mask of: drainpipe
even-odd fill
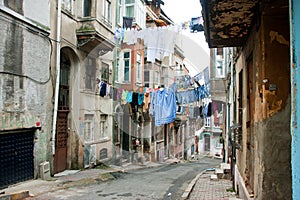
[[[55,154],[55,148],[56,124],[57,119],[58,103],[59,92],[60,74],[60,43],[61,25],[61,0],[57,0],[57,26],[56,41],[57,39],[56,46],[56,77],[55,90],[54,109],[53,118],[52,137],[52,142],[53,140],[52,147],[52,152],[54,156]]]

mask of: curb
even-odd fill
[[[18,192],[17,193],[7,194],[0,195],[0,200],[19,200],[29,197],[30,195],[28,190],[24,191]]]
[[[204,174],[208,169],[206,169],[204,170],[197,175],[191,182],[188,186],[187,188],[181,197],[182,200],[185,200],[189,197],[190,193],[195,185],[200,176]]]
[[[198,174],[191,182],[188,186],[185,191],[181,197],[182,200],[185,200],[189,197],[190,193],[192,190],[197,181],[201,175],[205,172],[207,171],[205,170],[204,170]]]

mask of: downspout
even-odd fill
[[[52,132],[52,152],[54,156],[55,154],[55,147],[56,139],[55,141],[56,135],[56,123],[57,119],[58,103],[59,92],[60,74],[60,44],[61,26],[61,0],[57,0],[58,5],[57,6],[57,26],[56,41],[57,39],[56,46],[56,77],[54,103],[53,123]]]

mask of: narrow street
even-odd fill
[[[50,1],[26,0],[0,0],[0,200],[86,200],[91,199],[140,200],[233,200],[238,198],[245,200],[300,200],[300,37],[300,0],[192,0],[188,1],[172,0],[56,0]]]
[[[180,199],[185,190],[193,179],[201,172],[209,168],[215,167],[220,163],[219,159],[204,158],[198,161],[183,162],[171,164],[153,168],[147,168],[129,171],[125,173],[120,172],[112,173],[113,178],[109,178],[109,180],[104,182],[97,178],[95,182],[83,181],[78,180],[77,182],[64,181],[60,183],[61,187],[57,190],[38,195],[27,199],[41,200],[54,199],[58,200],[63,199],[70,199],[74,200],[78,199],[117,199],[130,200],[134,199],[139,200],[167,199],[171,200]]]

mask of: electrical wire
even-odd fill
[[[0,15],[0,21],[1,19],[4,21],[10,23],[14,25],[22,28],[33,34],[37,35],[45,39],[49,42],[50,46],[49,61],[49,75],[47,79],[48,80],[43,81],[37,80],[27,75],[15,73],[16,72],[0,71],[0,74],[4,74],[26,78],[38,84],[44,85],[48,83],[51,79],[52,76],[51,71],[51,60],[53,52],[53,46],[52,41],[57,42],[56,40],[52,39],[46,34],[41,31],[38,30],[29,26],[24,25],[24,24],[11,19],[11,18],[5,16],[1,14]]]

